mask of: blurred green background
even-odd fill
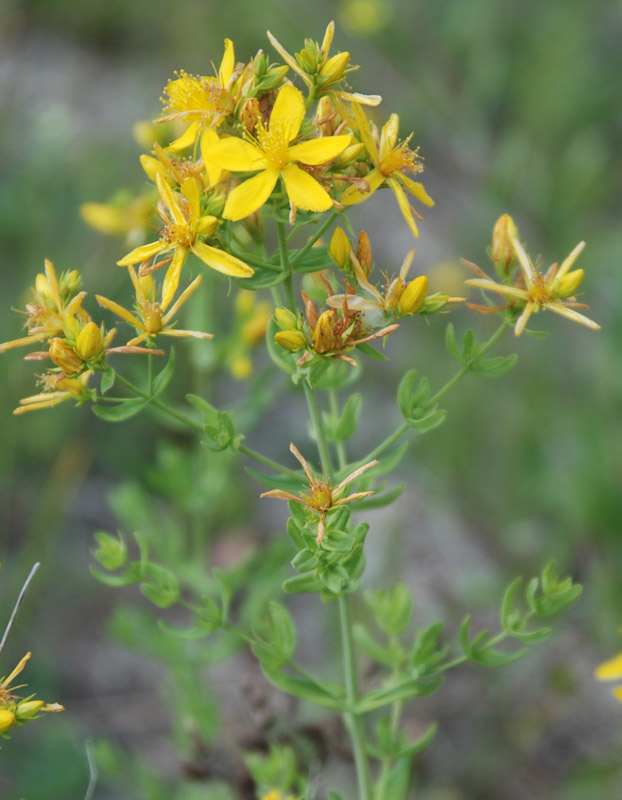
[[[400,469],[414,490],[377,524],[388,530],[375,540],[368,580],[382,586],[400,569],[413,589],[424,621],[440,611],[454,626],[466,609],[486,615],[508,578],[537,571],[552,556],[586,586],[580,605],[560,621],[553,643],[497,674],[466,670],[412,713],[441,720],[441,734],[418,765],[420,800],[610,799],[621,794],[622,709],[591,676],[594,665],[620,648],[622,537],[622,375],[620,370],[622,230],[620,223],[622,172],[622,8],[618,2],[569,0],[526,3],[521,0],[351,0],[278,3],[138,0],[5,0],[0,6],[0,236],[2,263],[0,342],[19,336],[19,317],[8,309],[22,306],[28,287],[48,256],[60,269],[80,268],[90,291],[116,297],[124,281],[114,263],[125,251],[121,242],[100,237],[80,221],[77,208],[85,201],[106,201],[121,187],[135,191],[144,185],[131,125],[159,115],[161,90],[176,68],[207,75],[220,60],[224,36],[234,39],[238,60],[268,47],[267,28],[290,50],[300,50],[305,35],[319,40],[329,19],[337,20],[336,49],[349,50],[360,67],[350,81],[358,91],[383,94],[382,114],[398,111],[403,135],[413,129],[426,163],[424,181],[437,206],[424,214],[414,267],[430,273],[433,285],[461,295],[460,255],[483,265],[493,223],[502,212],[511,212],[532,252],[546,263],[560,260],[583,238],[584,293],[603,330],[595,334],[561,319],[538,316],[535,327],[550,332],[546,340],[505,338],[497,351],[520,353],[516,370],[494,382],[468,377],[447,400],[448,421],[415,443]],[[119,483],[140,483],[160,501],[173,505],[143,467],[159,454],[153,417],[113,427],[70,405],[20,418],[10,416],[19,398],[34,392],[32,371],[15,352],[1,358],[0,431],[0,611],[5,619],[33,560],[43,562],[0,665],[5,675],[26,649],[34,653],[26,678],[38,695],[65,703],[69,712],[18,731],[0,750],[0,796],[5,800],[83,797],[88,779],[84,738],[105,738],[177,785],[179,762],[168,740],[170,723],[159,688],[163,671],[156,661],[126,652],[132,631],[112,642],[104,631],[116,597],[88,575],[93,531],[116,528],[121,500],[110,505],[110,494]],[[418,319],[391,352],[391,380],[413,366],[439,386],[454,369],[443,347],[442,319],[427,327]],[[397,268],[412,242],[391,197],[350,217],[369,231],[378,265]],[[221,525],[243,537],[275,535],[280,528],[263,508],[256,519],[240,509],[239,492],[252,501],[257,488],[247,479],[222,499]],[[380,393],[377,366],[366,372],[368,399],[361,448],[390,429],[398,414],[393,397]],[[97,798],[156,797],[146,776],[138,789],[102,778]],[[283,458],[292,429],[264,432],[254,440]],[[461,311],[453,319],[459,331],[473,325],[483,338],[496,322]],[[202,368],[196,354],[178,380],[180,398]],[[174,798],[201,797],[200,785],[184,784]],[[224,378],[224,397],[242,391]],[[294,402],[287,423],[296,425]]]

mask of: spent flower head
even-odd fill
[[[35,700],[33,695],[22,698],[14,692],[24,686],[12,686],[13,681],[23,670],[31,655],[29,651],[20,661],[12,672],[5,678],[0,678],[0,733],[4,738],[8,738],[8,731],[15,727],[38,718],[40,712],[59,712],[64,710],[63,706],[57,703],[48,704],[41,700]]]

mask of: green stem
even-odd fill
[[[238,451],[246,455],[278,472],[300,481],[300,474],[294,470],[282,466],[276,462],[241,444],[237,446]]]
[[[344,595],[338,598],[340,614],[341,631],[346,689],[346,697],[348,704],[351,708],[355,708],[359,696],[352,630],[352,623],[349,599],[349,595]],[[352,711],[345,715],[346,725],[350,735],[353,747],[359,791],[360,800],[372,800],[372,785],[369,764],[367,757],[364,731],[361,717]]]
[[[148,383],[147,381],[148,389],[148,394],[150,398],[153,394],[153,355],[150,351],[147,356],[147,361]]]
[[[296,305],[293,287],[293,282],[291,268],[287,246],[287,238],[284,222],[277,222],[277,227],[281,265],[282,270],[288,273],[286,280],[284,281],[286,300],[289,309],[296,314]]]
[[[315,233],[299,251],[290,263],[290,267],[294,267],[314,245],[319,240],[323,234],[343,211],[344,209],[339,210],[334,210],[324,222],[320,226]]]
[[[388,780],[394,760],[390,757],[386,757],[382,761],[381,767],[376,789],[375,800],[392,800],[386,796]],[[396,701],[391,704],[391,711],[390,728],[393,741],[397,735],[400,724],[403,705],[403,701]],[[396,666],[393,672],[393,678],[398,679],[399,668]],[[398,637],[393,637],[392,644],[399,644]]]
[[[346,450],[343,441],[337,441],[335,444],[339,469],[341,470],[345,469],[347,462]],[[330,388],[329,393],[329,399],[331,412],[335,420],[337,420],[339,416],[339,409],[336,390]]]
[[[304,379],[303,385],[312,421],[321,462],[326,478],[329,479],[333,476],[333,470],[332,461],[325,434],[321,413],[315,392]]]

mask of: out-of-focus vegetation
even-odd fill
[[[460,255],[481,263],[494,219],[507,210],[548,262],[561,260],[581,238],[588,243],[581,260],[594,317],[604,328],[594,335],[547,316],[533,321],[550,335],[541,348],[526,336],[516,344],[519,367],[486,391],[482,381],[466,381],[447,401],[446,425],[412,447],[405,471],[416,487],[423,529],[400,533],[380,549],[373,579],[382,582],[382,568],[403,564],[415,589],[425,570],[409,551],[409,536],[436,536],[438,526],[457,526],[474,554],[469,585],[451,586],[451,553],[445,553],[447,583],[431,602],[465,596],[484,602],[505,578],[555,557],[585,585],[584,599],[569,625],[575,625],[556,661],[541,661],[496,676],[481,707],[456,697],[458,714],[445,711],[456,733],[422,761],[423,800],[519,797],[608,800],[620,792],[616,754],[622,726],[592,683],[590,665],[620,647],[622,536],[622,453],[620,348],[622,344],[622,229],[620,225],[622,53],[622,9],[607,1],[555,0],[545,3],[454,0],[427,2],[364,0],[278,4],[143,0],[76,3],[71,0],[7,0],[0,8],[0,232],[4,310],[20,301],[47,256],[61,269],[79,266],[98,292],[112,297],[122,278],[114,264],[123,247],[88,230],[77,215],[81,202],[109,199],[122,185],[133,191],[144,183],[131,124],[159,115],[161,89],[176,68],[208,74],[221,55],[223,37],[232,37],[241,58],[253,54],[268,28],[290,49],[299,49],[309,29],[319,38],[327,21],[335,15],[339,48],[352,51],[357,88],[383,94],[385,110],[399,112],[403,131],[413,129],[426,161],[426,187],[437,202],[421,226],[415,264],[453,294],[463,294]],[[41,800],[82,796],[88,780],[84,735],[103,739],[96,749],[104,780],[102,798],[198,798],[201,785],[179,780],[171,790],[154,784],[157,763],[174,775],[178,765],[165,745],[169,727],[165,698],[147,708],[135,701],[143,679],[139,665],[101,637],[112,599],[87,573],[94,530],[143,524],[151,502],[166,526],[186,525],[191,542],[209,513],[201,487],[184,496],[176,451],[184,442],[174,430],[158,445],[154,418],[112,429],[86,411],[65,406],[16,420],[10,414],[18,399],[33,392],[31,372],[13,355],[0,360],[4,390],[0,396],[1,610],[5,616],[33,560],[44,562],[5,654],[10,664],[27,648],[38,652],[29,674],[30,686],[65,703],[68,713],[18,733],[0,752],[0,796]],[[218,500],[217,523],[242,550],[258,529],[272,538],[279,525],[249,517],[245,500],[257,494],[249,479],[239,479]],[[407,351],[391,353],[397,376],[406,364],[441,382],[447,367],[437,330],[419,330]],[[398,265],[410,244],[409,237],[366,219],[378,264]],[[183,650],[169,670],[168,698],[202,693],[194,669],[201,653]],[[197,346],[187,359],[187,377],[197,391],[211,382],[214,367]],[[134,644],[135,609],[117,610],[108,626],[122,645]],[[398,417],[393,400],[376,392],[378,407],[369,417],[374,426]],[[134,698],[123,720],[106,713],[106,693]],[[16,314],[1,314],[0,342],[17,336]],[[228,399],[245,390],[227,377],[214,390]],[[155,636],[137,649],[157,657],[163,651]],[[160,667],[152,666],[143,678],[148,688],[161,679]],[[270,391],[270,374],[259,364],[254,375]],[[212,488],[224,475],[219,465],[210,475]],[[487,326],[464,315],[455,324]],[[126,750],[135,760],[127,763],[115,750]],[[516,711],[523,691],[531,703]],[[189,733],[175,732],[182,749]],[[268,424],[255,434],[270,440]],[[549,772],[539,774],[538,752]],[[148,767],[134,766],[142,754]]]

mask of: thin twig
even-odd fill
[[[5,630],[0,643],[0,654],[2,653],[12,626],[16,618],[23,599],[36,572],[40,566],[40,562],[36,562],[33,566],[20,592]]]
[[[85,740],[85,745],[89,770],[89,781],[84,799],[85,800],[92,800],[98,779],[98,773],[92,746],[92,740],[89,738]]]

